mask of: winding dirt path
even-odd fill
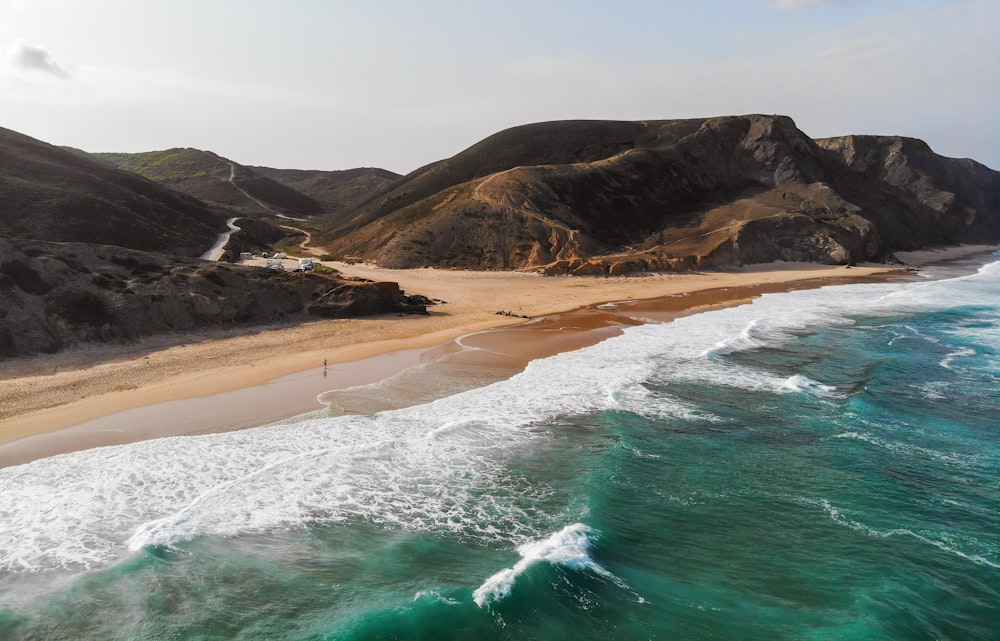
[[[265,210],[270,213],[278,216],[282,215],[263,202],[255,198],[236,183],[234,179],[235,177],[235,164],[231,162],[227,162],[230,168],[230,175],[228,180],[239,192]]]
[[[499,198],[491,197],[483,193],[483,188],[502,176],[523,167],[514,167],[514,168],[495,173],[481,180],[473,189],[472,198],[487,205],[495,205],[506,208],[523,216],[527,219],[534,220],[551,228],[560,230],[566,234],[568,242],[576,243],[579,230],[573,228],[563,222],[513,202],[509,194],[505,193]]]
[[[200,259],[218,262],[221,259],[225,252],[226,247],[233,234],[241,230],[235,223],[240,217],[233,217],[227,220],[228,231],[221,233],[218,237],[216,242],[211,249],[200,256]]]
[[[289,225],[280,225],[280,227],[300,233],[305,235],[305,240],[299,243],[298,246],[304,252],[313,256],[319,256],[325,253],[323,250],[311,247],[312,235],[309,231]],[[295,221],[299,219],[291,219]]]
[[[224,160],[208,152],[202,151],[205,155],[229,166],[230,172],[227,181],[245,197],[253,202],[270,214],[280,219],[306,223],[307,219],[292,217],[279,212],[252,195],[235,182],[235,163]],[[280,227],[305,235],[306,239],[297,245],[305,252],[314,256],[323,255],[323,251],[310,247],[312,236],[311,232],[289,225],[280,225]],[[220,246],[215,246],[201,257],[211,260],[219,260],[224,252],[225,242]],[[226,234],[226,242],[232,233],[241,228],[231,225],[238,218],[234,218],[229,221],[230,231]],[[218,253],[218,258],[206,258],[214,252]]]

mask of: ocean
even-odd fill
[[[885,639],[1000,640],[1000,261],[961,272],[927,271],[934,279],[834,286],[766,295],[749,304],[630,327],[597,345],[535,361],[513,377],[431,400],[420,395],[392,407],[336,416],[325,410],[264,427],[220,434],[168,438],[78,452],[0,469],[0,639],[12,640],[643,639]]]

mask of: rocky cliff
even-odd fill
[[[311,317],[350,317],[395,312],[426,313],[425,299],[407,297],[396,284],[344,279],[335,273],[293,273],[188,259],[116,247],[0,238],[0,358],[56,351],[84,343],[133,341],[147,336],[205,328],[265,324]]]

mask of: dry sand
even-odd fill
[[[881,265],[851,268],[782,263],[742,271],[610,278],[588,277],[549,277],[517,272],[469,272],[430,269],[384,270],[369,266],[334,263],[345,275],[398,282],[405,291],[445,301],[431,308],[431,316],[395,316],[364,319],[314,321],[294,326],[248,332],[211,332],[149,341],[137,346],[85,350],[62,355],[4,363],[0,372],[0,446],[31,436],[79,425],[101,418],[106,422],[87,437],[57,447],[53,439],[30,455],[4,456],[12,446],[0,447],[0,466],[61,451],[165,435],[250,427],[322,407],[315,396],[325,390],[379,381],[394,372],[436,357],[427,350],[456,338],[488,329],[524,323],[523,319],[493,314],[500,309],[532,318],[551,316],[606,302],[676,297],[673,309],[662,300],[645,308],[644,315],[662,320],[691,307],[736,303],[759,293],[753,286],[775,286],[781,290],[808,281],[810,287],[832,280],[855,280],[896,271]],[[494,361],[491,366],[520,367],[529,359],[596,342],[630,320],[625,316],[589,310],[572,315],[572,332],[538,332],[553,328],[534,322],[532,335],[520,331],[468,337],[483,353],[506,354],[507,362]],[[989,250],[965,247],[908,259],[939,262]],[[677,295],[711,291],[700,300]],[[185,424],[183,431],[164,428],[167,424]],[[118,424],[106,418],[125,412]],[[162,426],[151,419],[161,415]]]

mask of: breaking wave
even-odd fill
[[[621,580],[592,559],[588,554],[592,537],[597,534],[594,530],[580,523],[570,525],[542,540],[521,545],[517,551],[522,557],[513,567],[504,569],[489,577],[473,594],[473,600],[481,608],[509,596],[518,577],[537,563],[546,563],[563,567],[580,572],[591,572],[613,582],[620,587],[628,588]]]

